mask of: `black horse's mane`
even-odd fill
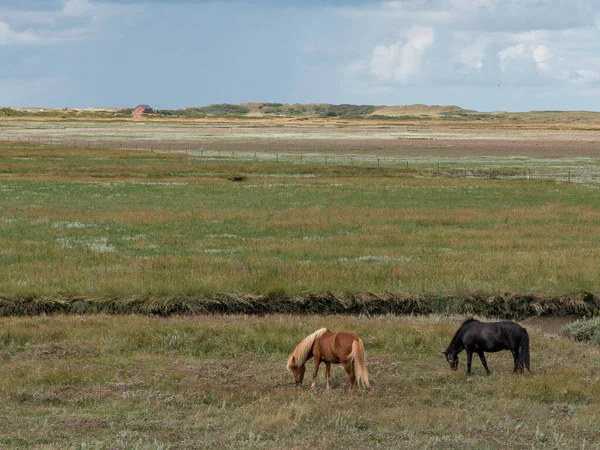
[[[446,350],[446,354],[451,349],[460,332],[464,329],[465,326],[474,321],[476,321],[477,320],[473,318],[469,318],[465,320],[464,320],[460,326],[455,333],[451,341]]]

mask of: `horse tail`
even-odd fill
[[[523,332],[520,343],[519,354],[519,361],[518,361],[521,365],[521,367],[525,367],[531,373],[530,366],[530,359],[529,342],[529,338],[527,330],[523,327]]]
[[[350,360],[354,367],[355,377],[357,382],[362,386],[368,388],[369,386],[369,381],[368,374],[366,366],[365,357],[365,352],[363,342],[359,337],[358,339],[354,340],[352,346],[352,351],[348,356],[348,360]]]

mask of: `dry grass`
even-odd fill
[[[0,321],[0,349],[2,360],[0,447],[52,449],[78,448],[329,448],[333,445],[350,448],[598,448],[600,433],[596,413],[600,405],[600,353],[598,348],[552,337],[530,327],[533,375],[514,376],[509,352],[488,355],[492,375],[488,378],[476,361],[472,378],[450,371],[441,354],[461,319],[437,317],[397,317],[353,318],[333,316],[279,316],[175,317],[163,320],[137,316],[99,317],[5,318]],[[334,330],[354,330],[365,340],[372,390],[346,394],[346,377],[339,365],[332,368],[332,392],[325,392],[321,372],[317,390],[296,389],[284,366],[288,354],[301,338],[324,325]]]

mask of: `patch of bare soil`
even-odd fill
[[[547,334],[557,335],[561,335],[561,330],[567,325],[581,319],[581,317],[574,316],[568,317],[557,317],[542,316],[538,317],[532,317],[521,321],[521,324],[526,327],[536,328]]]

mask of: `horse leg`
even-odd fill
[[[326,368],[326,389],[329,390],[330,388],[330,379],[331,363],[327,362],[325,362]]]
[[[349,380],[350,385],[349,388],[349,392],[353,392],[354,388],[355,380],[354,366],[353,362],[344,361],[343,365],[345,370],[346,370]]]
[[[316,385],[316,380],[320,363],[321,363],[320,357],[315,356],[314,359],[314,367],[311,385],[311,388],[314,388]]]
[[[523,368],[521,364],[519,362],[519,352],[518,348],[516,349],[511,349],[511,353],[512,353],[514,361],[514,368],[513,373],[517,373],[518,372],[523,373]]]
[[[479,351],[478,354],[483,365],[486,371],[486,375],[490,375],[490,372],[488,368],[485,356],[483,351]]]
[[[467,359],[467,373],[470,377],[472,375],[471,370],[472,360],[472,356],[473,352],[474,351],[466,349]]]

